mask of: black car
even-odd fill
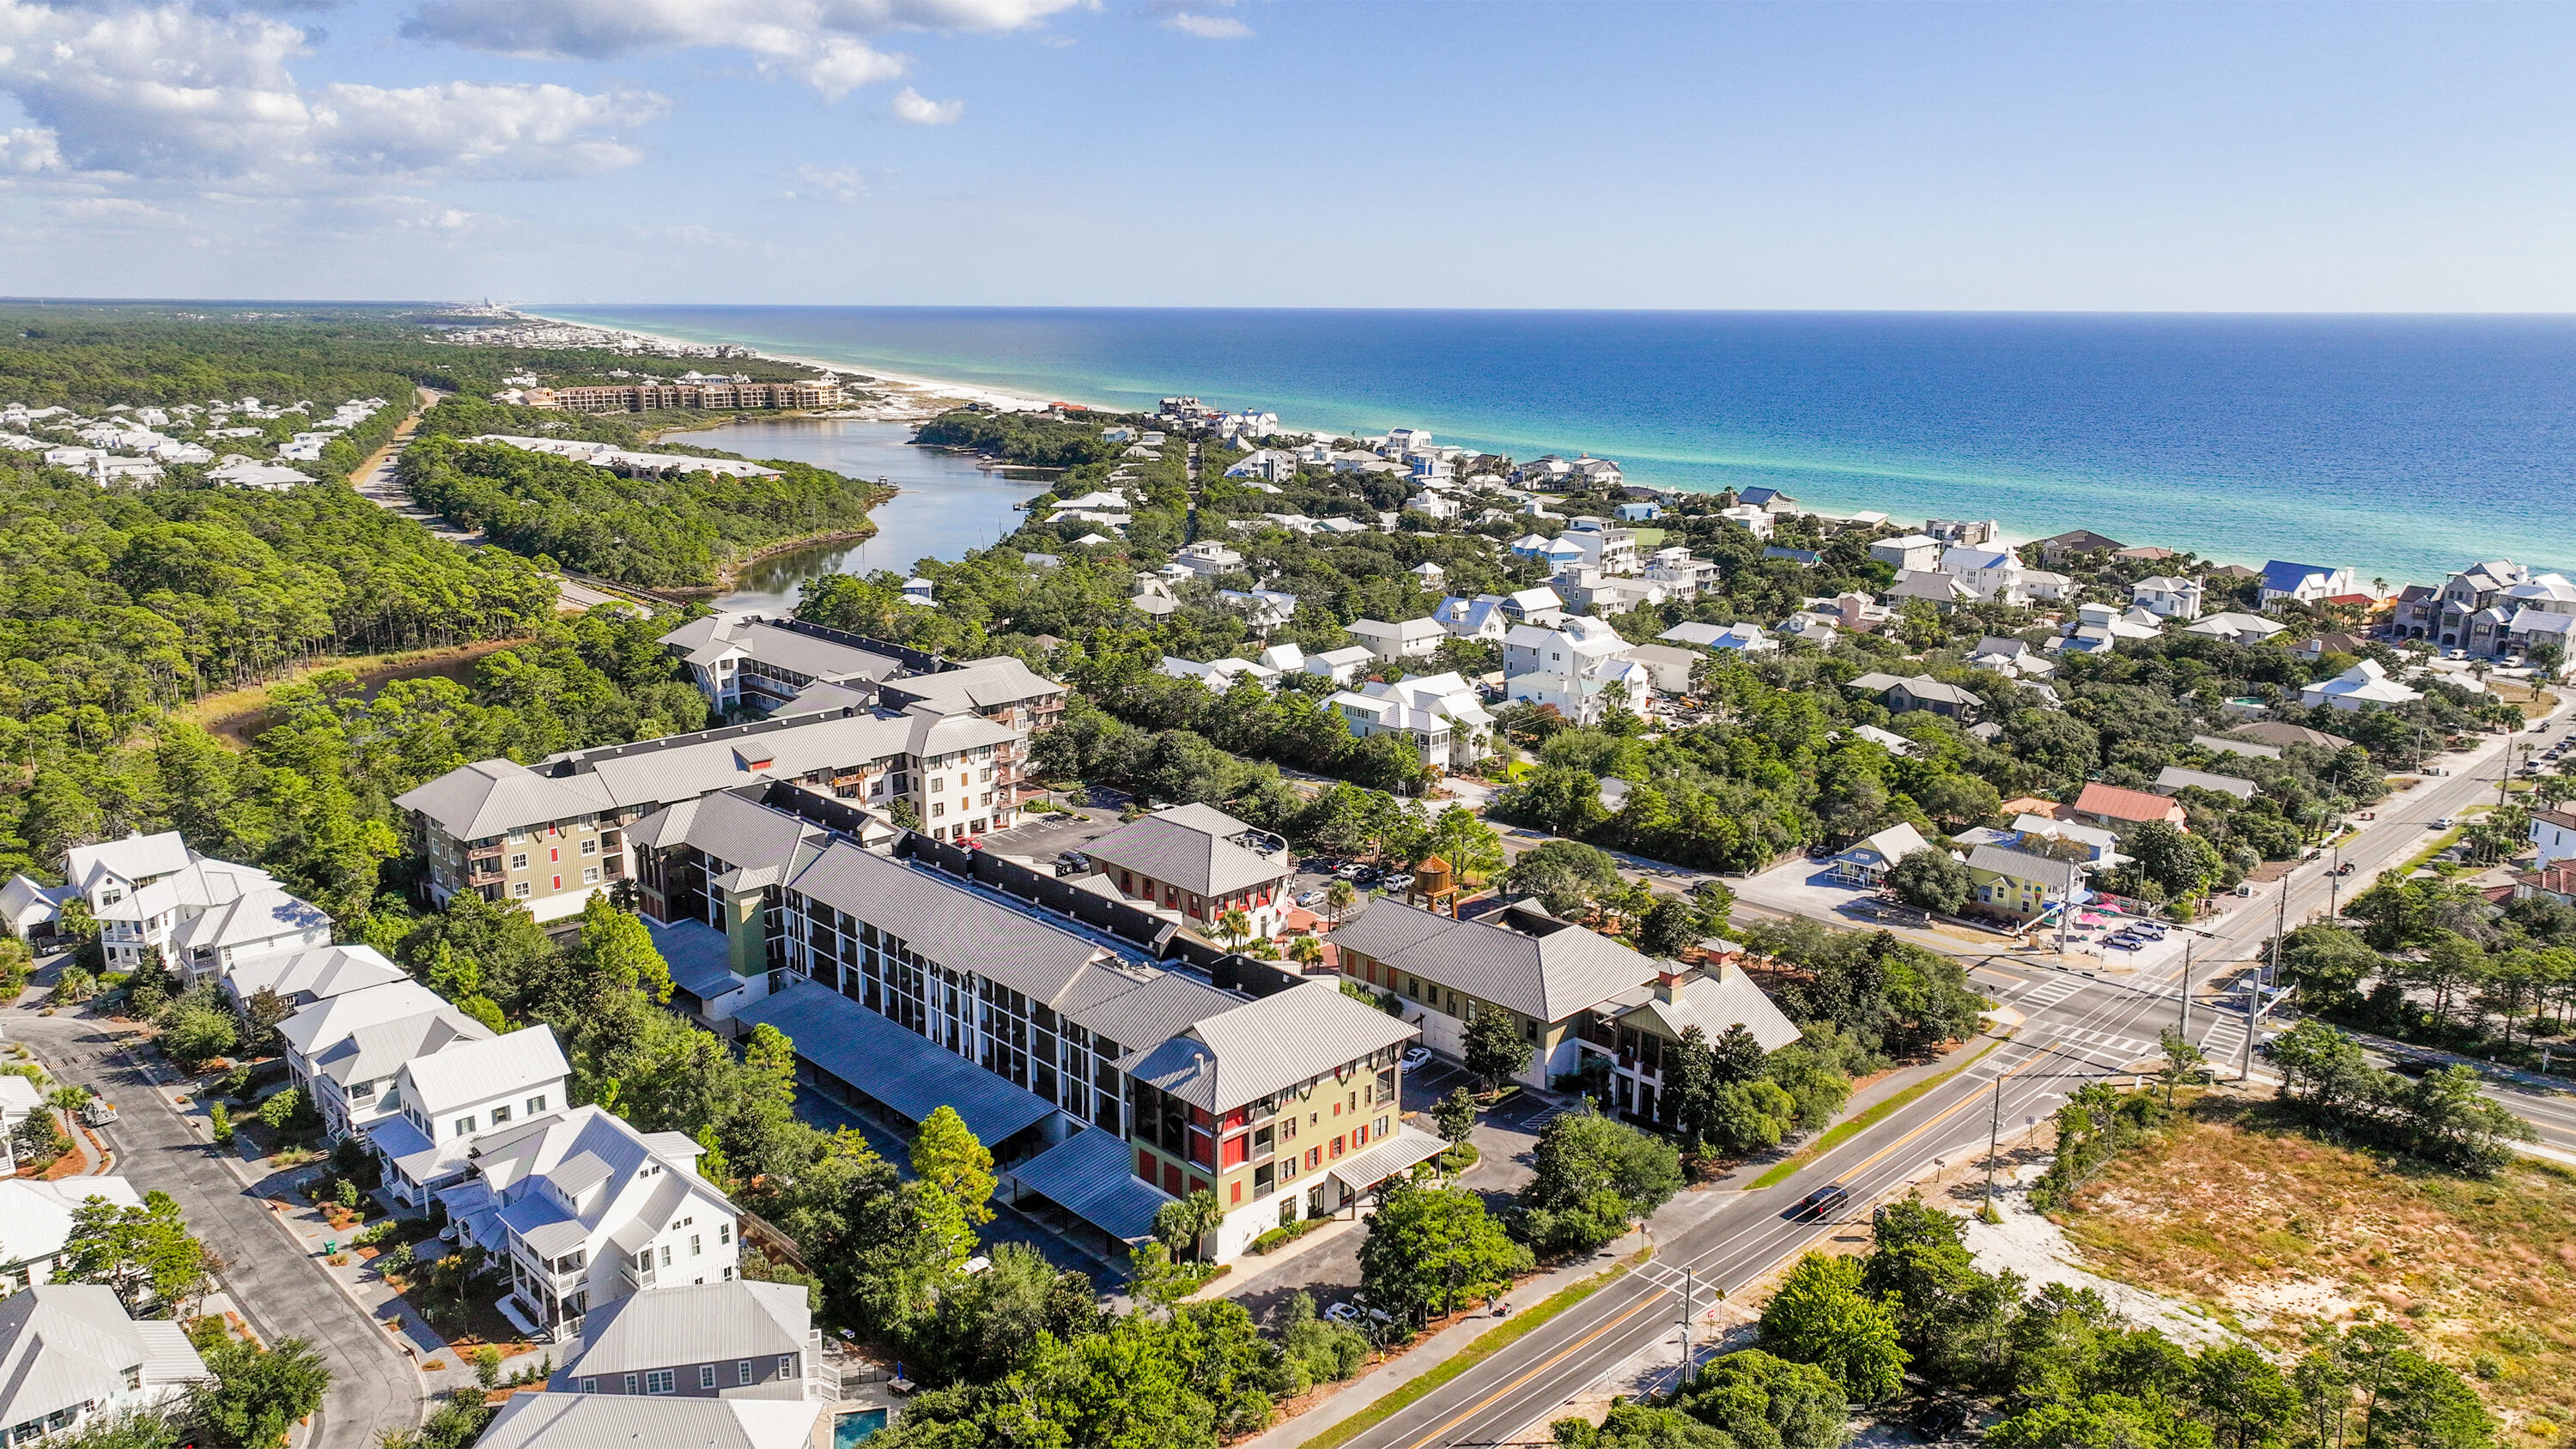
[[[1813,1191],[1801,1200],[1793,1216],[1819,1220],[1844,1208],[1849,1202],[1849,1192],[1840,1184],[1832,1184]]]

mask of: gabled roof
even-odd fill
[[[1461,921],[1383,900],[1331,934],[1330,942],[1546,1023],[1564,1020],[1658,974],[1657,962],[1626,946],[1569,923],[1558,922],[1526,904],[1498,913],[1495,920],[1512,919],[1527,928],[1518,930],[1485,920]]]
[[[612,806],[596,776],[576,774],[562,779],[549,778],[511,760],[491,759],[460,766],[395,798],[395,806],[427,816],[452,838],[469,841],[494,836],[528,825],[568,819],[601,811]]]
[[[1857,843],[1846,855],[1865,850],[1892,864],[1917,851],[1931,848],[1923,836],[1909,823],[1900,823],[1878,832]]]
[[[101,878],[110,875],[132,882],[176,871],[199,857],[187,847],[178,831],[166,831],[151,835],[133,834],[119,840],[71,848],[65,855],[65,880],[75,888],[85,892]]]
[[[2151,793],[2094,782],[2085,786],[2073,808],[2078,813],[2131,822],[2167,821],[2178,808],[2173,801]]]
[[[1972,849],[1967,863],[1971,870],[1980,870],[2016,879],[2032,881],[2049,890],[2070,892],[2081,886],[2084,872],[2078,863],[1992,845],[1981,845]]]
[[[456,1039],[437,1052],[410,1060],[402,1069],[413,1085],[406,1099],[434,1118],[450,1107],[463,1105],[545,1082],[562,1080],[570,1074],[568,1065],[551,1028],[541,1024],[486,1040]]]
[[[372,947],[360,944],[325,946],[261,956],[236,964],[226,976],[226,990],[245,1003],[263,989],[272,989],[292,1003],[307,1004],[363,988],[406,979],[406,974]]]
[[[881,680],[901,671],[901,660],[816,636],[763,619],[713,614],[678,627],[659,640],[694,664],[708,664],[733,652],[810,677],[839,680],[854,678]]]
[[[1668,1036],[1678,1040],[1684,1032],[1696,1026],[1712,1043],[1737,1024],[1745,1027],[1767,1053],[1801,1039],[1801,1031],[1741,969],[1705,968],[1673,982],[1668,994],[1655,983],[1641,985],[1618,997],[1614,1016],[1626,1022],[1644,1016],[1661,1025]]]
[[[275,940],[283,936],[329,930],[332,919],[319,908],[279,889],[261,889],[207,910],[173,927],[169,939],[173,949],[214,950],[242,944]]]
[[[391,1076],[408,1064],[433,1056],[456,1044],[489,1038],[489,1029],[448,1005],[437,1009],[358,1027],[335,1043],[327,1043],[309,1056],[315,1071],[344,1086]]]
[[[890,702],[919,701],[948,713],[992,709],[1068,693],[1067,685],[1042,677],[1016,656],[997,656],[944,672],[912,676],[887,682],[880,689]]]
[[[425,986],[406,978],[314,1002],[287,1017],[278,1028],[290,1047],[310,1058],[358,1029],[448,1007],[446,1002]]]
[[[255,892],[276,887],[275,878],[259,867],[198,857],[96,911],[100,921],[142,921],[173,911],[221,906]]]
[[[75,1212],[93,1195],[123,1207],[141,1207],[144,1199],[122,1175],[101,1175],[52,1180],[13,1178],[0,1179],[0,1265],[10,1265],[53,1256],[68,1242]],[[27,1084],[25,1078],[12,1076],[6,1080]]]
[[[761,1449],[807,1449],[828,1406],[824,1401],[543,1392],[512,1395],[476,1442],[477,1449]]]
[[[1215,1014],[1201,1016],[1179,1034],[1122,1058],[1120,1068],[1168,1093],[1212,1113],[1229,1111],[1416,1037],[1419,1029],[1342,993],[1335,985],[1310,980],[1280,993],[1248,1001],[1235,1000]]]
[[[2294,593],[2311,580],[2329,577],[2339,571],[2334,567],[2277,560],[2266,562],[2262,571],[2263,589],[2268,592]]]
[[[811,1321],[802,1284],[738,1280],[660,1289],[612,1300],[585,1317],[578,1350],[567,1358],[550,1384],[568,1385],[579,1378],[742,1359],[773,1360],[780,1355],[806,1353]]]
[[[18,1425],[61,1411],[126,1397],[126,1371],[137,1369],[146,1388],[206,1379],[212,1376],[178,1324],[165,1321],[138,1322],[129,1318],[112,1289],[99,1284],[37,1284],[0,1300],[0,1423]]]
[[[1133,871],[1202,896],[1223,896],[1291,875],[1293,866],[1284,849],[1264,854],[1237,842],[1247,834],[1259,836],[1249,825],[1205,804],[1190,804],[1153,812],[1102,836],[1083,848],[1094,860]]]
[[[2252,799],[2260,787],[2254,781],[2176,766],[2166,766],[2159,773],[2155,787],[2158,794],[2169,794],[2184,788],[2197,788],[2228,794],[2240,800]]]

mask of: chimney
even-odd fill
[[[1674,990],[1684,974],[1675,962],[1668,961],[1660,962],[1654,988],[1655,1000],[1668,1003],[1673,1000]]]

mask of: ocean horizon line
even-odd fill
[[[1687,390],[1689,358],[1660,359],[1664,372],[1606,350],[1581,324],[1624,314],[1575,310],[1059,308],[641,304],[597,311],[562,305],[513,309],[564,324],[613,328],[691,345],[734,344],[781,361],[880,376],[951,397],[1151,412],[1159,396],[1194,395],[1280,413],[1283,430],[1355,435],[1407,424],[1481,451],[1587,453],[1620,461],[1636,485],[1701,494],[1754,486],[1785,487],[1821,512],[1992,518],[2015,540],[2081,527],[2234,563],[2330,554],[2362,576],[2434,583],[2471,561],[2513,555],[2544,569],[2576,556],[2576,533],[2551,514],[2543,490],[2515,486],[2481,508],[2427,509],[2400,490],[2379,507],[2356,458],[2291,457],[2320,480],[2290,487],[2251,457],[2224,461],[2205,445],[2213,436],[2258,454],[2271,437],[2237,418],[2231,434],[2166,404],[2197,478],[2143,475],[2065,443],[2085,426],[2111,426],[2109,396],[2022,398],[2032,367],[1998,367],[1997,396],[1929,399],[1992,414],[1986,431],[1925,406],[1923,377],[1950,385],[1962,364],[2017,350],[1974,327],[1978,314],[1903,313],[1926,328],[1890,328],[1902,366],[1876,356],[1863,313],[1836,313],[1862,330],[1826,339],[1825,366],[1805,314],[1653,313],[1675,321],[1749,318],[1808,375],[1755,401],[1790,424],[1762,431],[1719,429],[1701,417],[1631,405]],[[1448,392],[1421,372],[1358,388],[1331,368],[1262,380],[1246,373],[1297,369],[1202,327],[1172,346],[1127,327],[1017,330],[1012,319],[1059,317],[1291,318],[1288,342],[1314,346],[1318,336],[1294,319],[1457,319],[1466,326],[1498,316],[1563,320],[1612,377],[1579,398],[1583,358],[1502,378],[1475,375],[1465,397],[1392,396]],[[1921,436],[1833,437],[1801,411],[1838,426],[1887,400],[1924,419],[1946,447],[1921,447]],[[2014,313],[2020,319],[2070,323],[2048,342],[2080,353],[2077,375],[2114,369],[2121,360],[2083,313]],[[2286,314],[2256,314],[2285,323],[2253,356],[2309,351],[2317,330]],[[2576,327],[2501,328],[2471,317],[2472,332],[2512,332],[2576,359]],[[931,326],[851,336],[838,322],[894,317]],[[1203,380],[1171,381],[1194,349],[1210,364]],[[1769,361],[1741,347],[1720,361],[1739,370]],[[2338,401],[2357,426],[2379,425],[2370,408]],[[2020,436],[2039,438],[2052,456],[2016,456]],[[2342,314],[2395,316],[2419,334],[2433,314]],[[2527,347],[2505,347],[2506,361],[2528,372]],[[2196,347],[2206,334],[2163,328]],[[2364,392],[2387,381],[2361,369]],[[2115,314],[2189,322],[2183,314]]]

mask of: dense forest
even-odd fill
[[[452,398],[428,412],[419,439],[402,458],[401,475],[413,498],[462,524],[481,528],[501,547],[615,581],[661,589],[713,585],[726,562],[781,540],[865,529],[868,510],[888,496],[882,488],[802,463],[770,459],[779,477],[743,478],[704,471],[661,478],[629,477],[589,464],[503,445],[471,443],[463,439],[488,432],[586,437],[633,446],[635,429],[621,421]]]

